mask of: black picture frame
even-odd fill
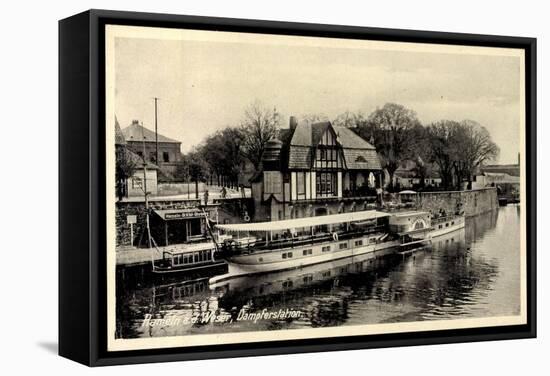
[[[221,18],[97,10],[91,10],[59,21],[59,268],[59,355],[90,366],[232,357],[358,349],[527,338],[536,337],[536,39],[532,38],[419,31]],[[516,48],[525,50],[526,136],[526,202],[524,206],[527,214],[527,325],[444,330],[391,334],[204,346],[193,348],[172,348],[110,352],[106,350],[106,287],[105,162],[105,85],[105,24],[131,25],[309,36],[460,45]]]

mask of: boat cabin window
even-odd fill
[[[440,224],[439,227],[439,229],[442,229],[443,226]]]
[[[373,244],[376,243],[376,238],[370,238],[369,240],[369,244]]]
[[[348,243],[346,242],[342,243],[339,244],[339,249],[341,250],[343,249],[347,249],[348,247]]]
[[[329,246],[323,246],[322,248],[322,252],[329,252],[331,251],[331,247]]]
[[[453,221],[452,220],[451,225],[454,225],[456,223]]]
[[[356,240],[355,242],[355,246],[362,246],[363,244],[363,240]]]
[[[306,249],[304,250],[303,251],[303,255],[306,256],[308,255],[312,255],[312,249]]]
[[[284,259],[288,258],[292,258],[293,257],[293,253],[291,252],[286,252],[282,254],[282,258]]]

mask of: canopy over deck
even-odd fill
[[[319,226],[332,224],[356,222],[374,219],[384,217],[389,217],[389,214],[373,210],[368,211],[362,211],[312,217],[301,218],[286,220],[266,222],[235,224],[224,224],[216,225],[215,228],[228,232],[256,232],[279,231],[297,228],[304,228],[314,226]]]

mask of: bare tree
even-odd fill
[[[201,147],[201,154],[208,164],[212,175],[215,174],[218,178],[218,185],[225,185],[227,182],[232,187],[237,185],[241,167],[243,160],[242,146],[243,140],[243,136],[239,129],[227,127],[222,130],[217,131],[216,133],[208,137]],[[224,181],[219,181],[221,177]]]
[[[387,103],[381,108],[377,109],[371,113],[365,122],[359,124],[358,132],[366,140],[372,140],[390,177],[390,186],[393,190],[393,177],[402,160],[406,159],[411,157],[414,146],[413,139],[410,134],[416,127],[421,126],[415,112],[401,105],[392,103]]]
[[[340,114],[333,119],[332,124],[336,126],[340,126],[350,128],[354,128],[358,126],[366,121],[366,116],[360,111],[355,113],[348,111],[344,111],[346,112]]]
[[[280,126],[280,118],[279,114],[275,108],[271,109],[263,105],[260,101],[256,100],[245,111],[243,120],[241,124],[240,130],[243,137],[242,144],[242,150],[243,154],[253,165],[257,171],[259,168],[263,151],[268,140],[275,137]]]
[[[136,161],[132,158],[130,153],[124,145],[117,145],[116,148],[116,185],[117,195],[120,201],[127,193],[126,190],[126,185],[127,179],[131,177],[134,173],[137,167]]]
[[[429,148],[427,148],[429,155],[429,160],[437,165],[439,170],[440,176],[442,180],[441,185],[446,188],[451,187],[453,182],[453,171],[455,164],[456,156],[455,158],[457,143],[456,135],[460,125],[457,121],[443,120],[429,125],[426,130],[429,143]]]
[[[487,129],[476,122],[471,120],[464,120],[458,125],[455,137],[456,139],[454,150],[455,156],[454,168],[457,180],[458,189],[465,178],[468,183],[468,189],[471,189],[472,180],[477,168],[486,161],[490,161],[497,158],[500,151],[497,145],[493,142]]]
[[[318,114],[312,113],[308,114],[303,114],[300,118],[301,121],[307,124],[311,124],[320,122],[324,122],[329,121],[329,119],[327,115],[320,113]]]

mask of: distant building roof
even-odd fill
[[[126,141],[126,142],[133,141],[139,142],[143,141],[148,142],[156,142],[155,132],[148,129],[139,124],[137,120],[134,120],[131,125],[123,129],[122,128],[122,133]],[[169,143],[176,143],[181,144],[181,142],[162,135],[158,133],[158,142]]]
[[[507,164],[503,165],[489,165],[481,166],[479,170],[483,173],[487,172],[500,173],[505,173],[512,176],[520,176],[520,168],[518,164]]]
[[[418,178],[417,165],[415,161],[408,159],[401,161],[399,168],[395,171],[394,175],[401,178]],[[431,179],[440,178],[440,174],[438,169],[437,164],[427,163],[423,163],[426,169],[425,174],[425,179]]]
[[[484,172],[483,174],[488,182],[493,182],[496,184],[519,184],[521,179],[517,176],[513,176],[506,173],[498,173]]]

